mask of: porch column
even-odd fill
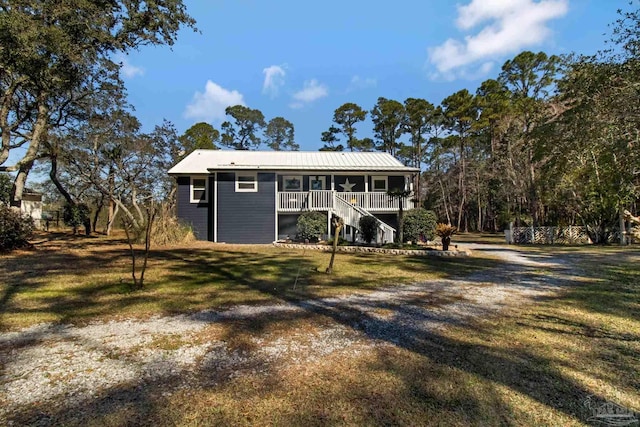
[[[364,184],[364,192],[365,190],[364,202],[365,206],[364,207],[365,210],[368,210],[370,206],[370,199],[368,182],[369,180],[369,175],[367,174],[363,176],[365,181]]]

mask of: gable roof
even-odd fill
[[[213,171],[226,170],[234,170],[305,171],[346,171],[391,172],[411,173],[420,171],[416,168],[407,167],[388,153],[378,152],[314,152],[292,151],[261,151],[219,150],[204,150],[200,149],[193,152],[169,170],[169,174],[173,175],[188,174],[206,174]]]

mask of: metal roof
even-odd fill
[[[299,171],[309,170],[320,171],[361,171],[400,172],[407,173],[418,172],[417,168],[407,167],[388,153],[378,152],[312,152],[290,151],[195,150],[167,172],[172,175],[189,174],[206,174],[211,171],[226,170],[242,170]]]

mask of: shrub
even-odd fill
[[[371,216],[362,216],[359,221],[359,226],[362,237],[367,244],[369,244],[375,239],[377,232],[377,221],[375,217]]]
[[[152,228],[150,237],[152,245],[166,245],[182,243],[186,243],[196,240],[191,226],[183,223],[176,217],[167,205],[161,206]],[[138,236],[138,243],[144,243],[144,236]]]
[[[66,225],[73,227],[74,233],[76,232],[78,227],[85,225],[85,229],[90,219],[90,210],[87,205],[83,204],[70,204],[66,203],[64,207],[63,212],[63,220]],[[90,225],[87,229],[87,235],[90,231]]]
[[[342,238],[344,237],[339,236],[338,239],[338,246],[349,246],[352,244],[349,240]],[[331,238],[325,243],[329,246],[332,246],[333,244],[333,238]]]
[[[318,237],[327,232],[327,217],[322,213],[315,211],[305,212],[298,217],[297,224],[297,238],[306,240],[307,239],[311,241],[320,239]]]
[[[28,239],[31,238],[34,228],[34,223],[32,218],[2,204],[0,204],[0,250],[4,251],[14,249],[28,245]]]
[[[433,211],[428,210],[421,208],[417,208],[407,212],[404,216],[402,227],[403,227],[405,241],[417,242],[423,240],[433,240],[437,221],[436,216]]]
[[[7,205],[9,205],[10,201],[12,186],[11,177],[6,173],[0,173],[0,203]]]

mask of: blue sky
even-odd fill
[[[282,0],[187,0],[186,4],[201,33],[182,30],[174,47],[145,48],[120,58],[129,98],[147,131],[165,118],[174,123],[180,133],[196,122],[206,121],[218,128],[224,119],[224,107],[238,103],[262,110],[267,120],[280,115],[294,123],[297,141],[303,150],[316,150],[322,146],[319,135],[331,125],[333,111],[345,102],[354,102],[369,111],[380,95],[401,101],[409,97],[422,97],[437,105],[445,97],[463,88],[474,91],[483,80],[496,77],[503,63],[523,50],[544,51],[550,54],[593,53],[604,46],[608,24],[616,19],[616,8],[626,8],[627,0],[462,0],[457,2],[445,0],[339,1],[310,2]],[[360,127],[359,137],[371,136],[371,125],[367,122]]]

